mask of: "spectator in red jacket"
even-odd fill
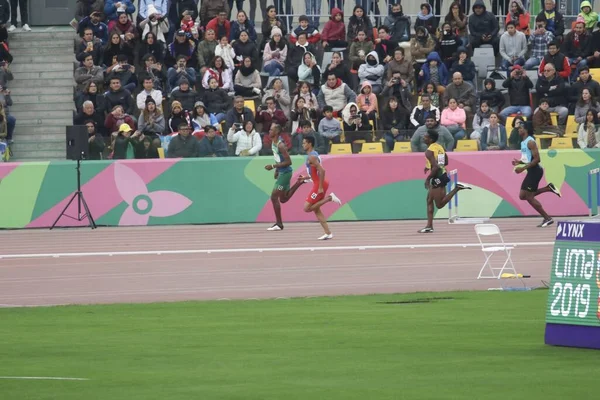
[[[227,11],[220,11],[218,15],[214,18],[209,21],[206,26],[206,30],[213,29],[215,32],[217,38],[221,38],[225,36],[228,38],[230,37],[231,27],[230,23],[227,19]]]
[[[346,40],[346,33],[345,25],[343,21],[343,12],[338,8],[333,8],[330,20],[326,23],[321,35],[323,48],[330,47],[328,48],[341,47],[345,48],[349,45]]]

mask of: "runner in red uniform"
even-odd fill
[[[325,177],[325,169],[322,167],[319,155],[314,149],[315,140],[313,136],[308,136],[303,139],[303,147],[307,154],[307,158],[306,165],[309,176],[307,177],[300,175],[298,179],[307,182],[313,182],[313,186],[306,200],[304,207],[304,212],[314,212],[325,232],[325,234],[317,239],[322,240],[328,240],[333,238],[333,235],[329,229],[327,220],[320,208],[328,202],[334,202],[341,206],[341,200],[333,193],[326,195],[329,184]]]

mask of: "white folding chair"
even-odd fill
[[[477,279],[500,279],[504,273],[514,274],[515,277],[518,277],[516,270],[511,258],[511,252],[514,248],[514,246],[509,246],[505,244],[501,232],[497,225],[493,224],[477,224],[474,228],[482,248],[485,258],[485,262],[480,271]],[[491,263],[491,259],[495,253],[503,253],[506,257],[506,258],[501,268],[493,267]],[[499,238],[499,242],[489,242],[491,236]]]

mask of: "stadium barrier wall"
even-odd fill
[[[269,197],[274,184],[273,172],[265,171],[264,166],[273,162],[271,157],[246,158],[175,159],[110,161],[86,161],[82,163],[82,191],[98,224],[107,226],[271,222],[274,217]],[[426,219],[423,153],[396,154],[322,156],[330,187],[344,202],[342,208],[328,203],[323,210],[332,221]],[[51,226],[75,190],[76,178],[75,161],[8,163],[0,164],[0,228],[45,228]],[[491,151],[487,152],[451,153],[449,169],[459,169],[459,180],[473,186],[474,191],[462,192],[459,197],[461,216],[478,217],[536,216],[534,209],[517,197],[523,177],[513,172],[511,160],[520,156],[517,151]],[[576,150],[545,150],[540,153],[545,175],[541,185],[551,180],[562,192],[562,199],[546,193],[540,198],[549,213],[556,216],[587,215],[587,171],[599,166],[600,150]],[[303,213],[303,204],[309,191],[309,185],[303,185],[289,202],[282,206],[284,221],[315,221],[314,214]],[[299,174],[307,175],[303,156],[293,156],[294,181]],[[58,226],[79,226],[87,223],[63,218]],[[446,208],[436,212],[436,218],[448,217]],[[77,216],[76,203],[68,211],[68,215]]]

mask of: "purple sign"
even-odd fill
[[[600,242],[600,220],[599,223],[580,221],[562,221],[557,224],[556,241],[573,241]]]
[[[568,325],[547,323],[546,326],[545,339],[545,343],[549,345],[587,348],[600,349],[600,327],[585,326],[579,325]]]

